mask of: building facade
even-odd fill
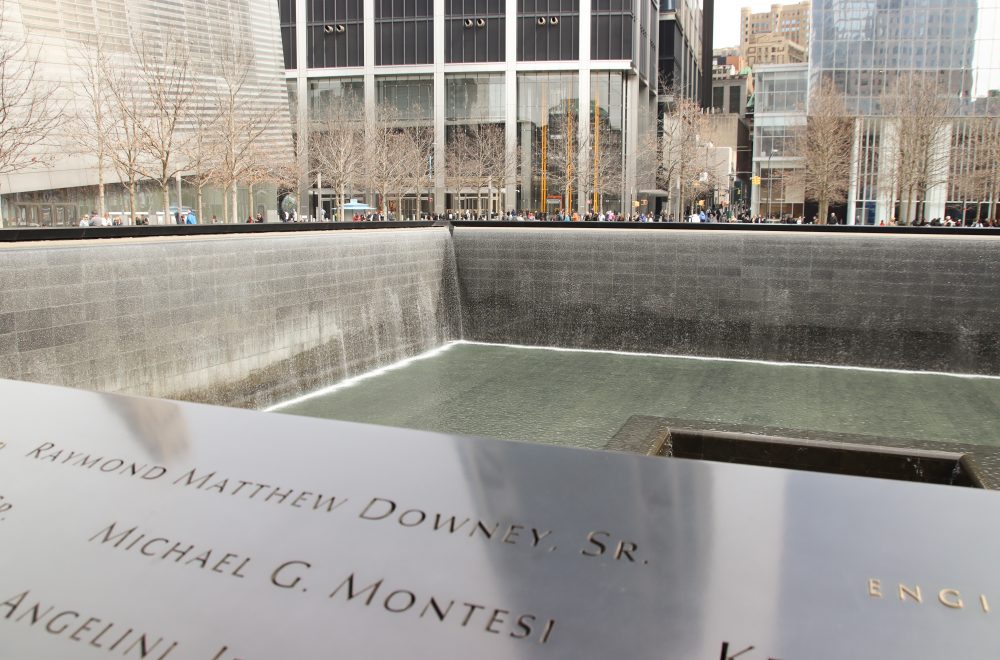
[[[751,67],[761,64],[791,64],[803,62],[807,60],[810,29],[810,2],[803,2],[795,4],[783,5],[774,4],[768,12],[753,13],[751,9],[744,7],[741,11],[741,27],[740,46],[741,52]]]
[[[702,95],[703,73],[703,25],[704,21],[703,8],[700,0],[661,0],[661,9],[659,18],[658,66],[660,81],[663,86],[677,90],[684,97],[700,102]]]
[[[809,43],[811,2],[801,2],[794,4],[773,4],[768,12],[755,13],[749,8],[741,8],[741,48],[744,48],[759,36],[768,35],[779,35],[806,48]]]
[[[245,73],[245,96],[271,117],[256,146],[271,158],[287,158],[292,151],[290,123],[284,85],[277,8],[271,0],[100,0],[4,0],[0,5],[3,10],[3,38],[24,44],[19,54],[37,64],[36,80],[51,91],[52,107],[62,118],[55,130],[27,152],[27,161],[37,161],[0,178],[4,224],[50,226],[77,224],[80,218],[98,209],[98,160],[92,150],[80,144],[79,138],[90,111],[86,79],[99,50],[131,81],[135,105],[152,114],[154,104],[142,82],[142,66],[135,55],[148,45],[153,53],[168,37],[184,44],[187,67],[181,91],[192,95],[176,134],[179,144],[213,113],[211,99],[225,86],[220,62],[238,51],[244,53],[241,66]],[[118,183],[123,179],[109,161],[104,163],[107,211],[120,214],[126,210],[128,196]],[[275,186],[262,186],[251,203],[244,188],[238,196],[240,218],[251,212],[275,212]],[[154,214],[163,208],[161,187],[146,177],[137,184],[137,212]],[[187,179],[200,175],[197,170],[181,168],[178,184],[170,189],[170,205],[195,206],[196,186]],[[211,186],[203,188],[205,215],[222,214],[222,192]],[[180,148],[174,157],[183,160]]]
[[[350,94],[368,109],[388,105],[411,126],[423,126],[434,135],[427,167],[432,190],[425,196],[410,191],[384,204],[395,216],[480,210],[479,193],[449,182],[447,174],[452,134],[466,127],[493,126],[503,130],[505,149],[518,163],[517,172],[498,184],[500,193],[489,201],[489,212],[520,209],[550,212],[565,208],[587,211],[596,204],[610,209],[632,208],[644,186],[634,165],[642,136],[655,123],[659,3],[655,0],[412,0],[279,0],[282,41],[288,88],[296,118],[300,168],[309,163],[312,119],[326,98]],[[299,204],[313,214],[334,211],[336,193],[318,181],[309,186]],[[581,147],[573,186],[566,185],[565,162],[559,158],[571,143]],[[618,164],[619,179],[609,190],[599,179],[603,168]],[[382,207],[361,182],[350,192]]]
[[[894,3],[878,1],[817,0],[813,7],[811,51],[809,68],[811,88],[827,80],[844,93],[849,113],[856,115],[852,169],[846,217],[850,223],[876,224],[893,220],[911,221],[916,217],[969,217],[988,205],[991,213],[997,202],[989,191],[962,185],[977,164],[974,145],[981,140],[982,118],[1000,116],[1000,6],[999,0],[904,0]],[[916,194],[916,203],[901,207],[898,162],[901,134],[901,114],[936,123],[935,134],[922,157],[929,167],[940,170],[940,177],[924,172]],[[916,82],[933,91],[923,97],[911,99],[907,108],[899,106],[900,85]],[[944,117],[930,117],[932,107],[943,113]]]
[[[808,69],[806,64],[787,64],[783,65],[762,65],[754,69],[754,99],[752,184],[751,189],[751,213],[769,218],[788,216],[797,217],[805,213],[804,189],[794,171],[802,167],[802,159],[796,151],[795,137],[806,123],[806,109],[808,90]]]
[[[748,114],[748,102],[754,91],[754,77],[748,66],[737,72],[732,72],[734,64],[716,64],[716,68],[723,70],[713,81],[713,98],[709,123],[708,138],[715,147],[729,149],[731,165],[726,175],[726,193],[722,198],[734,213],[741,213],[749,209],[749,194],[752,171],[751,137],[753,126],[752,115]],[[716,56],[716,62],[738,59],[731,56]]]
[[[745,55],[748,65],[752,67],[767,64],[795,64],[807,61],[807,52],[806,48],[788,38],[778,34],[766,34],[753,37],[745,47]]]

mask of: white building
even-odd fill
[[[178,38],[190,55],[190,75],[186,84],[196,91],[179,134],[191,134],[197,118],[213,112],[209,98],[222,84],[219,62],[237,47],[248,49],[246,101],[273,114],[271,124],[260,140],[260,151],[265,157],[290,158],[292,153],[290,123],[283,74],[278,8],[272,0],[3,0],[3,38],[27,44],[22,56],[38,61],[37,80],[52,91],[52,100],[65,122],[31,153],[46,161],[0,177],[0,193],[3,197],[3,216],[9,224],[51,226],[76,224],[79,217],[97,209],[98,166],[96,156],[83,152],[74,135],[79,130],[70,119],[88,111],[83,87],[87,66],[96,56],[98,36],[107,55],[132,75],[140,104],[150,102],[142,91],[133,46]],[[257,192],[252,209],[245,193],[238,194],[239,218],[251,212],[274,212],[276,195],[273,185]],[[126,210],[127,198],[112,167],[106,163],[107,209],[112,212]],[[146,181],[139,187],[137,211],[154,213],[163,207],[161,187]],[[187,180],[171,189],[171,205],[195,206],[195,191]],[[205,215],[222,214],[222,194],[216,189],[206,190]],[[182,178],[199,173],[183,171]]]

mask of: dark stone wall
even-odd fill
[[[736,232],[456,227],[453,231],[461,296],[464,339],[478,341],[984,374],[1000,374],[1000,239],[989,237],[883,236]]]
[[[445,228],[361,230],[282,235],[49,242],[0,247],[0,377],[84,388],[257,408],[423,352],[460,336],[459,316],[452,244]]]

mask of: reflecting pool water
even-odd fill
[[[496,345],[457,342],[420,357],[272,408],[280,412],[445,432],[594,448],[602,448],[632,414],[646,414],[705,421],[819,431],[1000,445],[1000,378],[873,370]]]

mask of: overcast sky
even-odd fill
[[[772,4],[789,4],[797,0],[772,2],[772,0],[716,0],[715,5],[713,46],[719,48],[739,45],[740,27],[740,9],[745,6],[757,12],[769,10]]]

